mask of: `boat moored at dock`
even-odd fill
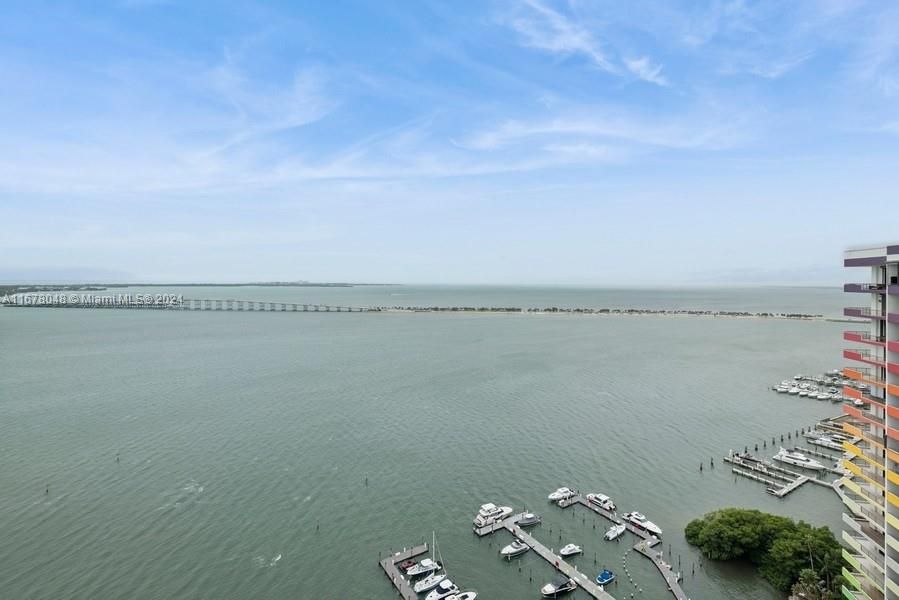
[[[559,549],[559,554],[564,557],[576,555],[582,553],[582,548],[575,544],[568,544]]]
[[[577,495],[577,492],[567,487],[561,487],[556,490],[548,495],[548,500],[555,502],[568,499]]]
[[[441,565],[432,559],[430,558],[425,558],[408,569],[406,571],[406,575],[410,577],[416,577],[428,574],[441,569]]]
[[[533,513],[526,513],[519,519],[517,524],[521,527],[527,527],[534,526],[541,523],[542,519],[537,515]]]
[[[587,501],[606,510],[614,512],[616,510],[616,506],[611,498],[604,494],[592,493],[586,495]]]
[[[635,511],[627,513],[622,517],[634,526],[658,537],[662,537],[662,529],[652,522],[647,519],[643,514]]]
[[[820,471],[826,470],[827,467],[821,463],[808,457],[803,453],[796,451],[790,451],[782,447],[772,458],[775,460],[787,464],[804,468],[811,470]]]
[[[473,521],[474,526],[479,528],[487,526],[502,520],[511,515],[513,511],[512,507],[498,506],[492,503],[486,503],[481,506]]]
[[[577,585],[575,580],[565,575],[560,575],[551,582],[541,587],[541,595],[545,598],[554,598],[563,594],[566,594],[576,589]]]
[[[617,524],[610,527],[606,532],[603,538],[608,541],[612,541],[616,539],[622,535],[626,530],[626,525],[622,524]]]
[[[435,572],[414,584],[413,589],[416,593],[424,593],[434,588],[442,581],[446,578],[446,574]]]
[[[605,568],[602,572],[597,575],[596,580],[597,583],[604,586],[614,581],[616,576],[613,572]]]
[[[500,550],[500,556],[511,559],[512,557],[520,555],[530,550],[529,546],[519,539],[515,539],[513,542],[507,545]]]
[[[456,594],[460,591],[458,587],[448,579],[444,579],[433,589],[429,592],[425,598],[425,600],[442,600],[448,597]]]

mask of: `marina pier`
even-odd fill
[[[419,596],[413,589],[411,580],[407,579],[400,571],[397,565],[402,562],[419,556],[428,552],[429,548],[428,544],[424,543],[390,555],[380,560],[379,564],[398,592],[401,597],[405,600],[418,600]]]
[[[680,576],[666,563],[662,559],[661,554],[652,550],[662,542],[658,537],[636,527],[631,523],[618,518],[617,514],[592,504],[579,494],[558,503],[562,509],[577,505],[583,506],[613,523],[619,525],[623,523],[628,531],[641,539],[633,548],[638,553],[651,560],[665,580],[667,588],[677,600],[690,600],[679,584]],[[613,600],[613,597],[589,577],[579,571],[519,527],[517,523],[527,513],[519,513],[499,522],[480,528],[473,528],[474,533],[479,536],[489,535],[504,528],[524,542],[539,555],[556,569],[577,582],[578,586],[593,597],[604,600]]]

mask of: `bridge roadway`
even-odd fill
[[[142,302],[123,300],[117,300],[114,295],[111,300],[104,300],[81,302],[56,302],[29,303],[20,299],[4,304],[3,306],[16,308],[71,308],[94,309],[147,310],[200,311],[284,312],[380,312],[380,308],[321,304],[305,303],[292,303],[226,299],[184,299],[173,302]]]

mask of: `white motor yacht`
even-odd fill
[[[822,463],[810,458],[799,452],[795,451],[789,451],[781,447],[778,453],[773,456],[773,459],[784,463],[812,470],[824,470],[827,468]]]
[[[506,558],[511,558],[527,552],[531,548],[520,539],[516,539],[511,543],[500,550],[500,555]]]
[[[557,501],[567,499],[572,497],[576,495],[576,492],[567,487],[561,487],[556,490],[548,495],[548,500],[553,501]]]
[[[442,573],[432,573],[432,574],[414,584],[412,589],[417,593],[424,593],[434,588],[442,581],[446,578],[446,574]]]
[[[583,549],[575,544],[568,544],[559,549],[559,554],[564,557],[580,554]]]
[[[788,394],[793,395],[798,395],[800,392],[799,388],[795,387],[793,387],[788,390]]]
[[[830,437],[823,436],[814,439],[810,439],[809,442],[811,444],[818,445],[829,449],[836,450],[843,450],[842,444]]]
[[[614,540],[622,535],[626,530],[626,525],[622,524],[616,524],[609,528],[605,534],[604,537],[605,540],[610,541]]]
[[[473,521],[475,527],[484,527],[506,518],[512,514],[513,510],[511,507],[497,506],[492,503],[488,503],[481,506],[476,516]]]
[[[591,494],[593,493],[587,495],[587,501],[608,511],[616,511],[616,506],[609,496],[602,494]]]
[[[541,517],[533,513],[526,513],[519,519],[517,524],[521,527],[528,527],[536,525],[541,522]]]
[[[477,593],[474,591],[467,591],[457,594],[447,596],[445,600],[475,600],[477,597]]]
[[[406,576],[413,577],[428,574],[441,569],[441,565],[432,559],[430,558],[425,558],[411,567],[406,572]]]
[[[440,600],[459,593],[459,588],[448,579],[444,579],[433,589],[429,592],[425,598],[425,600]]]
[[[553,581],[542,586],[540,591],[543,597],[547,598],[551,598],[576,590],[577,584],[574,579],[572,579],[565,575],[558,575]]]
[[[642,513],[636,512],[631,512],[626,514],[622,517],[636,527],[644,530],[659,537],[662,535],[662,529],[646,518]]]

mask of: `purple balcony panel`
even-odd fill
[[[899,313],[888,313],[887,318],[887,320],[891,323],[899,323]]]
[[[886,260],[885,255],[880,257],[856,258],[844,259],[844,267],[865,266],[879,266],[885,264]]]
[[[888,293],[894,295],[899,295],[899,285],[893,284],[888,287]]]
[[[844,292],[878,293],[885,293],[885,286],[877,284],[865,283],[848,283],[844,285]]]

